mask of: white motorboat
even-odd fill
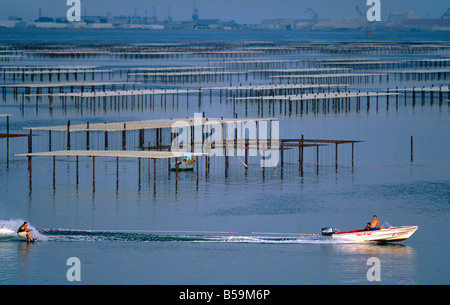
[[[362,230],[342,231],[338,231],[330,227],[322,228],[322,235],[326,236],[330,236],[334,239],[345,240],[345,241],[364,242],[370,241],[377,242],[396,242],[405,240],[412,236],[419,226],[383,226],[383,228],[374,230]]]
[[[170,166],[170,170],[173,171],[177,171],[175,170],[182,171],[193,171],[195,164],[196,166],[196,162],[195,158],[189,157],[187,157],[187,158],[180,161],[177,162],[179,163],[172,162]]]

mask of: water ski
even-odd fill
[[[28,244],[30,243],[34,243],[37,239],[38,238],[34,238],[30,241],[25,238],[21,238],[23,241],[28,243]]]

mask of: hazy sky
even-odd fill
[[[137,8],[138,15],[145,16],[145,10],[149,11],[147,15],[152,16],[152,7],[154,6],[159,20],[167,19],[169,7],[173,20],[183,21],[191,19],[194,3],[198,9],[200,18],[221,19],[225,21],[234,20],[239,23],[259,23],[264,19],[287,17],[292,18],[309,18],[309,14],[304,14],[306,9],[311,8],[316,11],[320,19],[341,19],[350,18],[356,15],[355,7],[358,6],[365,15],[368,8],[365,0],[194,0],[80,0],[82,7],[82,15],[105,15],[110,12],[116,15],[132,16]],[[9,16],[21,16],[31,19],[37,19],[39,12],[39,8],[42,8],[42,15],[51,17],[64,16],[69,8],[66,4],[67,0],[0,0],[0,19],[5,19]],[[450,6],[450,0],[381,0],[382,12],[382,20],[387,17],[387,11],[403,11],[410,8],[424,17],[440,18]]]

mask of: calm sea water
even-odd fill
[[[403,284],[450,284],[448,254],[450,241],[445,234],[450,210],[450,132],[450,109],[447,103],[430,105],[428,99],[424,106],[399,103],[399,108],[382,106],[378,109],[332,113],[274,114],[279,119],[281,137],[295,137],[364,140],[355,146],[355,165],[351,166],[351,146],[339,146],[339,167],[334,167],[334,146],[321,150],[319,170],[316,166],[315,151],[305,151],[305,167],[300,171],[295,152],[289,154],[282,172],[280,168],[262,171],[254,159],[246,173],[238,158],[232,158],[228,174],[224,174],[223,159],[213,158],[210,172],[207,176],[201,163],[199,181],[194,173],[180,173],[178,183],[167,172],[167,165],[160,163],[156,185],[144,162],[140,182],[136,160],[123,160],[120,164],[120,186],[115,183],[115,160],[96,160],[96,183],[93,187],[91,160],[80,159],[80,182],[76,184],[74,159],[57,158],[56,183],[52,183],[52,160],[43,158],[33,160],[33,180],[30,186],[27,159],[12,156],[26,151],[26,140],[11,140],[11,160],[7,164],[4,153],[6,145],[1,141],[0,186],[0,284],[74,284],[67,280],[67,258],[78,257],[81,263],[81,284]],[[41,42],[56,43],[102,42],[137,43],[157,42],[254,41],[351,40],[364,38],[365,33],[320,33],[268,32],[229,33],[219,32],[66,31],[12,31],[1,29],[0,44]],[[119,121],[193,115],[194,111],[205,111],[208,116],[232,116],[232,105],[204,102],[200,108],[170,107],[146,111],[101,112],[80,114],[77,110],[57,108],[50,112],[46,104],[38,108],[31,102],[21,109],[14,100],[0,101],[0,113],[11,113],[11,132],[23,132],[22,127],[65,124],[69,120],[83,122]],[[341,243],[316,235],[299,235],[305,233],[320,234],[321,227],[332,226],[343,230],[361,228],[374,215],[394,225],[418,225],[419,229],[410,239],[399,244],[386,245]],[[376,38],[395,40],[449,40],[449,33],[382,33]],[[26,220],[38,230],[39,241],[31,246],[16,239],[13,233]],[[380,258],[381,282],[369,282],[367,262],[370,257]],[[71,64],[119,65],[124,63],[85,60]],[[410,162],[410,136],[414,136],[414,162]],[[46,147],[45,135],[33,142],[39,148]],[[20,64],[49,64],[45,60]],[[254,108],[248,116],[256,115]]]

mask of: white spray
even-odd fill
[[[26,221],[18,219],[14,219],[12,220],[0,220],[0,240],[15,240],[20,238],[17,235],[17,231],[19,228]],[[28,228],[32,230],[29,234],[34,238],[38,238],[38,240],[44,241],[48,239],[43,235],[39,233],[37,229],[28,222]]]

